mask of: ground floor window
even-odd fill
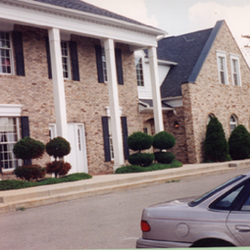
[[[230,118],[230,130],[231,132],[236,128],[238,124],[237,117],[234,115],[233,114]]]
[[[2,170],[11,170],[17,167],[18,165],[18,160],[14,158],[13,150],[14,144],[20,139],[19,118],[9,117],[0,117],[0,162]]]

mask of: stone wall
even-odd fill
[[[23,26],[15,26],[15,30],[22,31],[23,41],[25,70],[26,76],[6,75],[0,75],[0,83],[1,87],[0,98],[2,104],[23,104],[21,116],[28,116],[30,123],[30,136],[45,143],[49,142],[49,123],[55,123],[55,114],[53,96],[53,86],[52,79],[48,79],[48,72],[45,39],[48,35],[47,30],[39,29]],[[67,118],[69,123],[84,123],[87,149],[87,161],[90,174],[110,173],[113,172],[113,162],[104,162],[104,151],[102,125],[101,116],[107,116],[107,108],[109,105],[109,96],[107,83],[98,83],[97,74],[95,50],[95,45],[101,43],[97,39],[75,36],[70,39],[77,41],[77,45],[80,77],[80,81],[65,80],[65,87]],[[119,97],[119,103],[122,108],[122,116],[127,116],[128,130],[129,134],[140,129],[139,121],[138,98],[136,75],[133,53],[129,49],[128,45],[120,44],[115,45],[122,50],[124,85],[118,85]],[[49,160],[49,156],[45,155],[42,159],[37,162],[43,165]]]
[[[249,68],[244,59],[233,37],[225,22],[219,31],[208,56],[195,83],[182,84],[182,89],[184,112],[188,152],[188,163],[198,163],[203,161],[203,151],[202,149],[205,136],[208,118],[208,115],[212,113],[217,117],[222,124],[227,138],[230,136],[230,118],[234,113],[238,120],[238,124],[243,124],[249,131],[250,111],[250,101],[249,97],[250,91],[250,77]],[[226,52],[228,79],[228,85],[223,85],[219,83],[219,80],[217,64],[216,51]],[[240,59],[240,67],[242,86],[233,86],[232,81],[232,75],[230,58],[230,54],[238,55]]]

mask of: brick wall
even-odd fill
[[[48,78],[47,58],[46,54],[45,39],[48,35],[47,30],[39,29],[23,26],[15,26],[15,30],[22,31],[23,41],[25,70],[26,76],[8,76],[0,75],[1,92],[0,93],[1,103],[6,104],[23,104],[21,116],[29,116],[31,137],[46,143],[49,141],[49,123],[55,123],[55,114],[53,96],[53,87],[52,80]],[[84,123],[87,149],[87,157],[89,172],[91,174],[109,173],[113,172],[113,162],[104,162],[104,150],[101,117],[107,115],[106,108],[109,104],[108,87],[106,83],[98,83],[97,74],[95,50],[95,45],[101,43],[97,39],[75,36],[70,39],[77,41],[77,45],[80,77],[80,81],[65,80],[65,91],[66,99],[67,119],[69,123]],[[133,53],[130,51],[128,46],[123,44],[115,45],[122,50],[124,85],[118,85],[119,97],[119,103],[122,108],[122,116],[127,116],[128,130],[129,134],[139,129],[138,93],[137,91],[136,76]],[[37,162],[43,165],[49,160],[49,156],[46,155]]]
[[[227,138],[230,136],[230,115],[235,114],[238,119],[238,124],[243,124],[249,131],[250,105],[250,101],[249,97],[250,91],[250,77],[249,68],[244,59],[225,22],[219,31],[209,54],[203,66],[195,84],[191,83],[182,85],[182,89],[184,112],[186,131],[186,138],[188,150],[188,159],[189,163],[198,163],[203,161],[203,153],[202,149],[206,131],[208,115],[212,113],[217,117],[222,124]],[[228,79],[229,85],[225,85],[219,84],[219,79],[217,65],[216,51],[226,52]],[[230,53],[239,56],[240,60],[240,69],[241,73],[242,87],[232,85],[231,67],[230,58]]]

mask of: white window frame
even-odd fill
[[[64,79],[70,80],[71,78],[71,72],[70,57],[69,42],[67,41],[61,41],[61,47],[62,59],[63,76]],[[66,53],[68,54],[64,54],[63,52],[63,48],[64,49],[66,48]],[[64,66],[64,61],[66,61],[65,66],[66,64],[67,70],[66,70]],[[62,45],[64,45],[65,43],[66,47],[63,47]],[[67,74],[67,76],[64,75]]]
[[[230,130],[231,134],[232,132],[238,125],[238,119],[236,115],[232,114],[230,117]],[[235,121],[232,120],[233,118],[234,120]]]
[[[2,72],[2,69],[0,65],[0,74],[5,75],[13,75],[14,73],[14,63],[13,50],[12,41],[12,37],[10,32],[0,31],[0,36],[2,32],[3,33],[10,35],[9,36],[9,40],[10,46],[9,48],[3,47],[2,48],[1,41],[0,39],[0,51],[3,50],[7,50],[9,51],[10,69],[11,72],[10,73]],[[0,63],[2,59],[1,56],[1,51],[0,53]]]
[[[145,82],[144,78],[145,80],[144,73],[144,58],[140,57],[135,57],[135,65],[136,69],[137,85],[139,87],[145,87]],[[137,77],[139,76],[137,75],[142,76],[142,79]],[[140,67],[138,70],[137,66],[140,65]],[[142,74],[138,74],[138,71],[142,72],[140,73]]]
[[[227,64],[227,60],[226,53],[224,52],[218,52],[217,50],[216,54],[217,58],[217,65],[218,71],[219,83],[223,85],[228,85],[228,77]],[[225,83],[222,83],[221,79],[221,75],[222,71],[224,74],[224,79]],[[220,61],[221,57],[223,60],[223,70],[221,69],[221,65]]]
[[[241,76],[240,67],[240,63],[239,56],[231,54],[230,54],[231,70],[232,78],[232,82],[233,86],[242,86]],[[236,75],[237,81],[238,82],[236,85],[234,76]],[[236,63],[236,68],[235,70],[234,64],[234,60]]]

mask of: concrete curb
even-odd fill
[[[229,171],[237,169],[250,168],[250,160],[245,160],[243,161],[237,161],[221,163],[185,165],[179,168],[162,170],[143,173],[119,174],[115,174],[95,176],[91,179],[73,182],[34,187],[24,189],[4,191],[0,191],[0,213],[4,213],[18,210],[19,209],[34,207],[75,199],[121,191],[163,183],[169,181],[192,176],[210,173]]]

